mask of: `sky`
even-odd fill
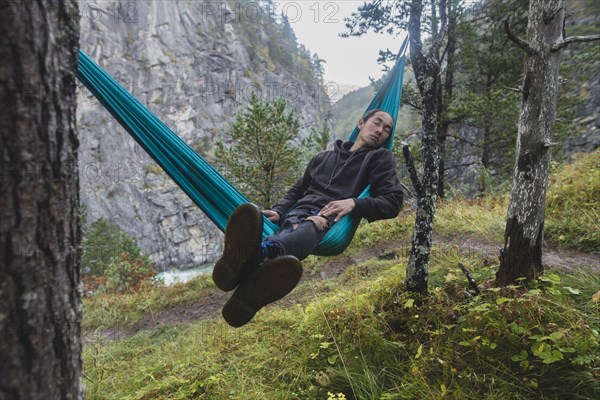
[[[383,74],[381,65],[377,63],[380,50],[388,48],[395,53],[400,49],[404,35],[395,37],[388,34],[376,34],[370,31],[366,36],[359,37],[341,38],[339,34],[346,31],[344,17],[349,17],[364,1],[345,0],[331,1],[315,1],[309,0],[291,1],[275,0],[274,2],[283,13],[287,16],[299,42],[303,44],[311,53],[317,53],[321,59],[325,59],[325,82],[334,82],[341,85],[352,85],[363,87],[370,84],[369,77],[380,78]]]

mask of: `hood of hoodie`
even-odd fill
[[[356,156],[360,157],[367,152],[376,149],[366,148],[360,148],[356,150],[352,151],[350,150],[354,143],[348,141],[336,140],[333,145],[333,151],[335,154],[335,160],[333,163],[333,168],[331,172],[326,188],[330,187],[334,179],[338,178],[338,177],[343,170],[343,168],[352,158]]]

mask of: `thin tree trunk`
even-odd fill
[[[490,161],[491,139],[491,124],[488,122],[486,122],[484,128],[484,134],[482,150],[481,161],[482,166],[488,171],[490,167]],[[485,192],[485,188],[482,188],[482,192]]]
[[[446,147],[446,141],[448,129],[448,123],[443,123],[438,127],[437,138],[438,147],[439,155],[438,175],[437,192],[437,197],[441,198],[441,199],[445,198],[445,163],[447,154]]]
[[[452,98],[454,83],[455,53],[456,53],[456,36],[457,19],[458,15],[455,0],[447,0],[448,14],[448,26],[446,51],[447,57],[445,81],[443,87],[440,84],[438,99],[439,105],[438,118],[443,119],[439,125],[437,134],[439,151],[439,176],[437,188],[437,195],[441,198],[445,198],[445,176],[446,146],[446,141],[450,123],[446,118],[445,113]]]
[[[35,2],[8,2],[3,5],[3,20],[0,26],[0,83],[3,89],[0,111],[0,138],[2,151],[0,171],[0,399],[17,400],[77,399],[83,397],[81,381],[81,345],[80,322],[81,317],[80,280],[80,240],[77,154],[78,142],[75,125],[76,105],[75,91],[79,32],[79,15],[76,3],[39,0]]]
[[[491,161],[491,156],[490,152],[491,148],[491,129],[492,121],[486,119],[484,127],[484,133],[482,149],[481,160],[482,167],[486,172],[486,174],[489,173]],[[492,74],[489,70],[487,74],[486,85],[486,96],[489,97],[492,86]],[[485,195],[488,189],[487,185],[489,184],[488,180],[482,178],[480,184],[480,195]]]
[[[484,135],[481,162],[484,168],[489,169],[491,160],[490,154],[491,146],[491,131],[492,121],[486,120],[484,130]],[[494,79],[492,71],[488,71],[486,78],[486,90],[485,94],[488,99],[491,97],[491,92]]]
[[[423,54],[420,32],[423,7],[422,0],[413,0],[409,18],[410,52],[416,79],[422,99],[423,117],[421,137],[423,164],[422,182],[413,182],[413,186],[420,188],[417,194],[417,210],[412,243],[407,266],[406,286],[408,291],[426,292],[428,285],[428,265],[432,239],[433,224],[436,207],[439,159],[437,137],[439,88],[441,84],[440,76],[439,49],[446,30],[446,23],[445,0],[440,1],[440,12],[442,25],[427,56]]]
[[[527,33],[528,46],[524,74],[522,108],[519,120],[515,167],[504,240],[504,246],[500,256],[500,267],[496,277],[496,284],[501,286],[514,283],[518,278],[535,279],[542,270],[542,245],[546,194],[551,154],[550,147],[556,112],[560,51],[553,51],[552,46],[562,41],[565,13],[563,0],[531,0],[530,4]]]

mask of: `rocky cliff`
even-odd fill
[[[306,127],[300,134],[307,134],[310,126],[320,126],[322,113],[328,102],[317,80],[312,81],[291,74],[269,56],[270,40],[269,29],[274,26],[274,12],[252,2],[190,1],[165,1],[87,2],[80,4],[81,20],[81,36],[80,47],[103,67],[201,155],[211,160],[215,138],[226,138],[236,112],[243,108],[253,91],[260,93],[263,99],[285,97],[289,106],[293,107]],[[80,87],[78,102],[78,124],[80,144],[81,201],[87,208],[89,222],[104,217],[128,232],[160,268],[189,266],[212,260],[220,253],[222,235],[207,218],[99,104],[84,87]]]

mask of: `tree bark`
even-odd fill
[[[0,28],[0,81],[2,89],[0,112],[0,148],[2,152],[0,168],[0,399],[15,400],[77,399],[83,397],[81,379],[81,349],[80,248],[79,203],[77,157],[78,140],[76,133],[76,74],[78,57],[79,19],[77,3],[39,0],[35,2],[10,2],[3,4]]]
[[[436,207],[437,193],[439,158],[437,138],[439,89],[441,84],[440,74],[439,49],[446,30],[446,23],[445,0],[440,1],[440,13],[441,27],[427,55],[423,54],[422,43],[420,33],[423,7],[422,0],[412,0],[408,26],[410,38],[410,54],[417,83],[422,99],[423,119],[422,124],[421,141],[423,160],[423,168],[422,179],[420,183],[421,190],[417,198],[417,210],[412,243],[407,266],[406,288],[410,291],[421,292],[426,292],[428,287],[428,265],[431,246],[433,224]]]
[[[491,152],[492,148],[491,145],[492,139],[491,134],[492,121],[486,120],[484,127],[484,135],[482,148],[481,163],[484,168],[488,170],[490,169],[491,161]],[[488,70],[486,77],[485,95],[488,100],[491,96],[491,94],[494,78],[492,70]]]
[[[438,99],[438,118],[441,118],[441,122],[438,127],[437,137],[439,150],[439,176],[437,188],[437,195],[441,198],[445,198],[445,173],[446,149],[446,141],[450,124],[445,114],[449,104],[452,100],[454,81],[455,58],[456,48],[456,33],[458,13],[457,10],[456,0],[447,0],[448,14],[448,23],[446,52],[447,58],[445,80],[443,86],[440,84]]]
[[[562,41],[565,15],[564,0],[530,0],[526,43],[518,38],[510,38],[527,51],[523,89],[522,108],[519,119],[515,166],[504,240],[504,247],[501,252],[499,269],[496,275],[496,285],[502,286],[515,283],[518,278],[536,279],[543,270],[542,261],[542,244],[546,194],[551,154],[550,148],[556,113],[560,51],[553,51],[552,47]]]
[[[481,159],[481,163],[482,167],[486,172],[484,173],[488,174],[490,170],[491,158],[491,140],[492,142],[491,133],[492,121],[486,120],[484,123],[484,131],[482,148]],[[487,74],[486,84],[486,88],[485,95],[489,98],[492,85],[492,74],[489,70]],[[480,184],[479,192],[481,196],[484,196],[487,192],[489,188],[486,186],[490,183],[482,177]]]

